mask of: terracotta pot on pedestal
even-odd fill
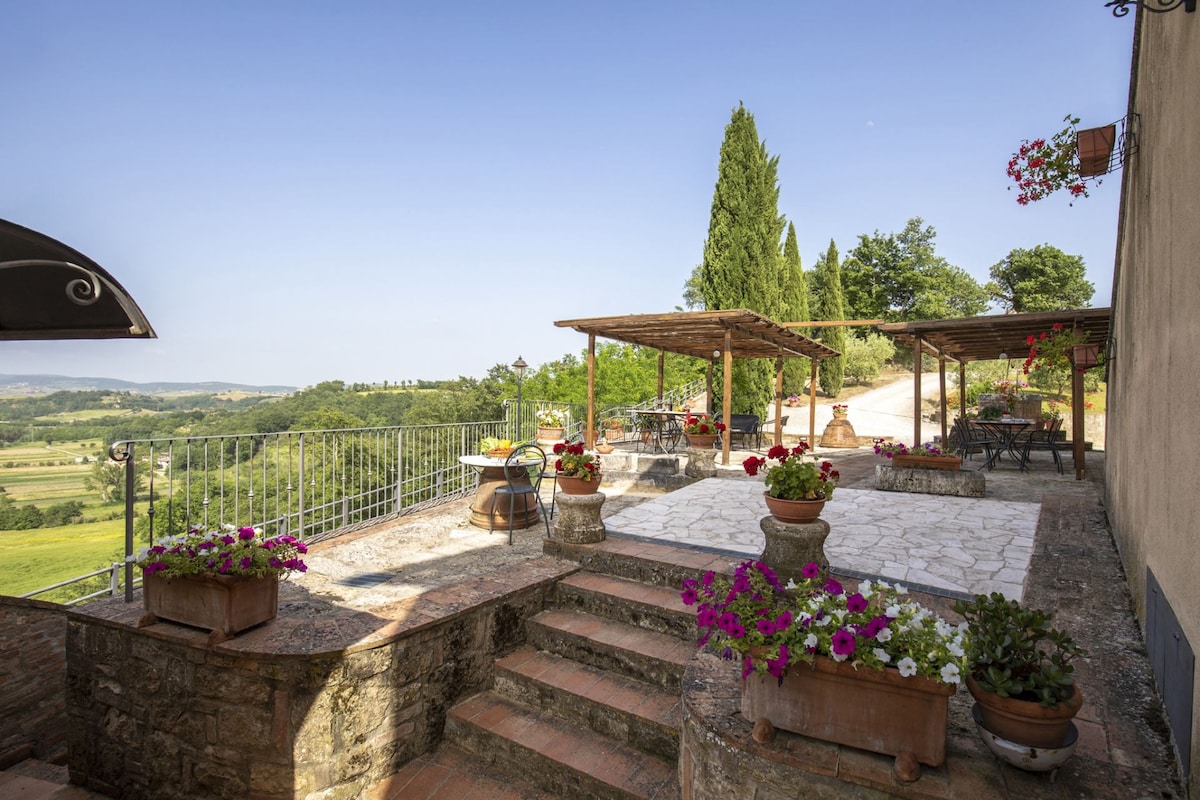
[[[765,491],[764,497],[769,511],[773,517],[782,522],[789,523],[808,523],[817,519],[826,502],[825,500],[790,500],[772,497]]]
[[[577,477],[559,474],[556,479],[558,487],[565,494],[577,495],[592,494],[598,491],[600,480],[599,475],[594,476],[592,480],[587,480]]]
[[[685,434],[689,447],[700,449],[710,449],[714,446],[717,436],[716,434]]]

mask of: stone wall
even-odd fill
[[[0,770],[28,757],[55,762],[65,759],[67,720],[64,701],[66,665],[65,651],[66,621],[65,609],[59,605],[40,601],[0,596]]]
[[[237,652],[221,645],[205,646],[202,632],[188,636],[151,633],[165,626],[142,629],[101,617],[72,613],[67,629],[68,706],[71,717],[69,764],[72,782],[125,800],[323,798],[353,798],[441,740],[447,707],[489,681],[494,659],[523,640],[523,620],[542,610],[553,579],[532,581],[527,587],[418,625],[407,624],[408,631],[333,651],[304,656]],[[389,631],[389,620],[379,619],[379,630]]]

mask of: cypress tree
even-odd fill
[[[759,137],[753,116],[740,104],[732,113],[720,151],[718,174],[710,214],[710,224],[702,261],[692,282],[707,310],[746,308],[775,319],[785,311],[780,278],[782,263],[780,248],[784,221],[778,210],[777,157],[770,156]],[[762,415],[773,394],[773,365],[770,361],[740,359],[733,366],[733,412]]]
[[[819,274],[818,316],[820,321],[839,321],[845,319],[840,272],[839,256],[836,244],[831,240],[829,249],[816,268]],[[822,359],[819,365],[819,382],[822,390],[828,397],[836,397],[844,383],[845,356]],[[820,329],[822,343],[835,350],[843,351],[845,346],[845,328],[840,326],[828,326]]]
[[[803,271],[794,224],[789,221],[783,253],[783,267],[780,273],[781,279],[781,292],[784,306],[781,316],[784,321],[810,321],[808,282]],[[809,359],[792,358],[785,361],[783,388],[784,395],[801,394],[810,371]],[[797,329],[805,335],[811,335],[811,329]]]

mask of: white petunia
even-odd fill
[[[818,644],[818,638],[815,634],[809,633],[805,640],[804,644],[806,648],[815,649]]]
[[[901,675],[905,677],[911,677],[917,673],[917,666],[914,660],[910,657],[905,657],[898,662],[897,666]]]
[[[960,683],[959,668],[956,664],[951,663],[944,666],[941,670],[941,678],[944,683],[952,684],[956,684]]]
[[[947,649],[951,656],[958,658],[962,658],[965,654],[963,649],[957,641],[947,644]]]
[[[876,635],[876,640],[882,643],[885,643],[891,640],[893,635],[891,628],[889,627],[880,630]]]
[[[888,606],[885,610],[885,614],[890,617],[894,618],[898,618],[901,613],[901,607],[897,604],[893,604]]]
[[[891,655],[881,648],[874,648],[873,651],[874,655],[883,663],[889,663],[891,660]]]

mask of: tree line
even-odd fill
[[[779,210],[778,155],[771,155],[759,137],[754,117],[741,105],[734,109],[720,149],[709,227],[701,259],[682,288],[684,305],[694,309],[747,308],[775,320],[792,322],[873,319],[904,321],[971,316],[985,312],[992,304],[1014,313],[1069,309],[1087,306],[1094,293],[1081,256],[1069,255],[1048,244],[1012,251],[989,269],[990,281],[980,285],[967,271],[936,254],[936,231],[919,217],[912,217],[901,232],[862,234],[843,259],[833,239],[809,272],[802,268],[795,227]],[[760,414],[773,397],[774,364],[767,360],[738,360],[733,366],[734,413]],[[828,396],[837,396],[847,374],[847,349],[858,347],[870,334],[865,330],[830,325],[801,330],[845,355],[823,360],[819,366],[819,387]],[[784,369],[784,394],[801,394],[810,369],[806,359],[788,359]]]

